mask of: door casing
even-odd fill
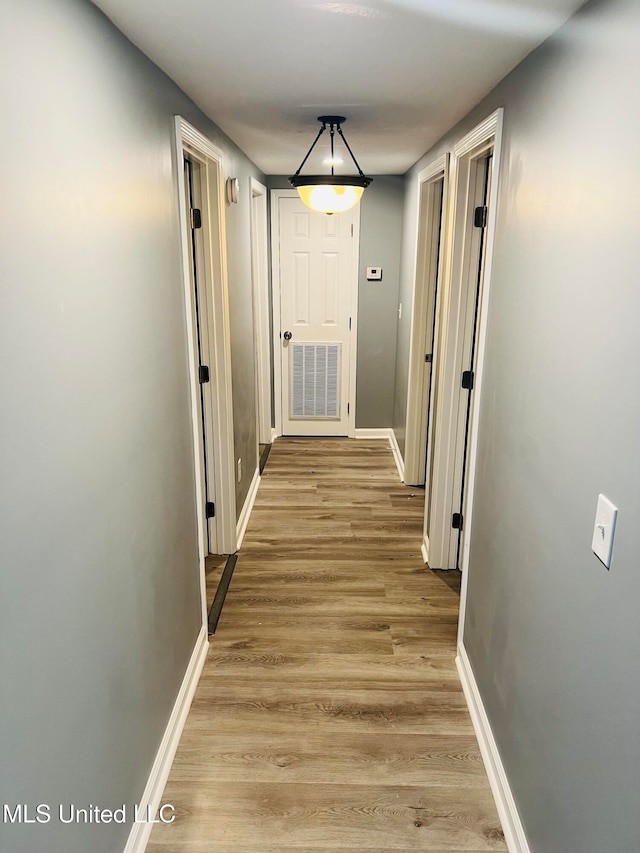
[[[405,442],[404,479],[407,484],[422,485],[429,482],[434,409],[438,361],[438,311],[441,301],[438,296],[441,290],[443,258],[445,253],[445,231],[444,224],[448,193],[448,154],[444,154],[418,174],[418,189],[419,195],[412,323],[410,347]],[[438,185],[442,181],[442,200],[438,205]],[[429,365],[424,361],[430,346],[432,360]],[[430,382],[425,381],[430,372]]]
[[[212,448],[215,482],[216,527],[217,551],[222,554],[236,551],[236,510],[233,445],[233,414],[231,390],[231,366],[226,249],[223,155],[209,140],[181,117],[175,116],[174,167],[177,177],[177,191],[188,351],[196,494],[198,541],[203,619],[206,625],[206,592],[205,561],[207,554],[207,523],[205,507],[206,498],[202,473],[202,422],[200,411],[199,363],[196,330],[194,325],[195,301],[190,272],[191,243],[183,176],[183,160],[186,154],[198,167],[199,182],[198,191],[201,206],[203,239],[201,243],[202,261],[201,280],[206,292],[207,316],[200,319],[205,328],[208,350],[207,357],[210,370],[210,392],[203,416],[208,423],[205,428],[213,437]]]
[[[274,388],[275,408],[275,431],[277,436],[283,435],[282,388],[282,359],[283,349],[281,345],[280,282],[280,231],[279,198],[295,198],[299,196],[295,189],[272,189],[270,203],[271,217],[273,339]],[[350,302],[351,330],[349,345],[350,368],[349,373],[349,397],[350,405],[347,426],[348,437],[355,438],[356,396],[357,325],[358,309],[358,280],[360,233],[360,205],[355,210],[354,223],[352,264]]]

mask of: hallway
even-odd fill
[[[379,440],[279,439],[272,448],[217,632],[211,639],[208,657],[162,801],[176,807],[175,823],[154,828],[147,853],[272,853],[336,851],[496,851],[506,847],[454,664],[458,603],[455,575],[435,575],[424,567],[420,552],[424,492],[401,485],[388,443]]]

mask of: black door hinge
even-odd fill
[[[468,371],[463,371],[462,375],[461,386],[463,389],[472,390],[474,386],[474,372],[470,370]]]
[[[425,363],[432,363],[433,358],[432,354],[425,354],[425,359],[424,357]]]
[[[463,517],[462,513],[453,513],[452,518],[451,525],[453,529],[461,530],[463,525]]]
[[[487,206],[480,206],[475,208],[474,213],[474,226],[478,228],[485,228],[487,223]]]
[[[206,505],[206,517],[207,519],[215,517],[215,503],[213,502],[207,502]]]
[[[200,229],[202,226],[202,220],[201,209],[191,209],[191,228],[195,230],[196,229]]]
[[[199,380],[200,384],[208,383],[210,380],[210,371],[208,365],[199,365]]]

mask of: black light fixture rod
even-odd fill
[[[360,176],[364,177],[364,174],[357,161],[343,133],[340,124],[338,124],[337,130],[343,141],[357,169],[360,175]]]
[[[334,125],[332,122],[330,129],[330,146],[331,168],[331,174],[334,175],[334,138],[335,132]]]
[[[326,126],[323,122],[322,126],[302,162],[295,173],[295,176],[298,176],[305,164],[317,143],[320,137],[325,130]]]

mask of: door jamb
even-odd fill
[[[418,174],[418,209],[416,230],[417,240],[414,273],[414,281],[407,403],[404,470],[406,484],[421,485],[428,480],[428,472],[425,478],[424,453],[425,447],[430,446],[433,436],[433,413],[430,406],[428,422],[426,422],[427,396],[424,381],[426,342],[429,331],[425,321],[427,300],[432,288],[436,288],[434,337],[432,349],[431,378],[432,398],[437,375],[437,342],[439,294],[441,289],[443,260],[445,256],[445,222],[447,206],[448,178],[448,163],[449,157],[448,152],[434,161]],[[441,180],[443,181],[443,192],[440,216],[440,241],[434,240],[434,224],[422,195]],[[429,280],[429,271],[432,265],[435,251],[439,253],[438,274],[435,282]],[[427,454],[426,466],[429,467]]]
[[[478,317],[476,350],[477,354],[473,407],[470,421],[466,494],[461,548],[463,576],[461,598],[460,627],[464,621],[469,553],[469,533],[471,529],[479,418],[487,324],[487,311],[489,298],[499,183],[503,110],[499,108],[454,146],[451,159],[449,201],[446,224],[448,234],[446,264],[443,280],[440,356],[441,364],[438,380],[438,395],[442,403],[436,420],[435,447],[437,461],[434,472],[432,519],[428,549],[429,564],[436,568],[453,568],[446,564],[451,525],[449,493],[454,469],[457,415],[456,401],[460,394],[460,349],[461,319],[457,313],[465,279],[465,271],[462,254],[466,246],[467,229],[461,222],[467,207],[466,184],[469,163],[484,149],[493,147],[492,178],[486,237],[484,278]]]
[[[191,414],[194,452],[198,539],[203,619],[206,625],[206,592],[205,561],[207,554],[205,495],[200,469],[200,458],[202,454],[201,423],[198,409],[199,389],[197,344],[193,320],[194,302],[189,267],[190,242],[188,238],[190,225],[187,221],[182,165],[185,154],[198,161],[202,175],[202,222],[205,263],[202,271],[211,309],[207,319],[209,339],[212,343],[210,371],[213,403],[211,412],[204,415],[211,417],[215,441],[212,450],[214,461],[217,546],[220,553],[233,553],[236,549],[236,510],[233,441],[233,415],[231,390],[231,365],[226,247],[223,155],[209,140],[181,117],[175,115],[174,155],[176,165],[180,235],[189,363],[189,381],[191,397]]]
[[[271,423],[272,415],[271,392],[271,350],[269,336],[268,252],[267,221],[267,188],[251,176],[250,181],[250,210],[252,253],[252,280],[254,323],[254,336],[258,414],[258,430],[257,441],[259,445],[271,443]],[[257,216],[254,215],[254,206],[257,198],[260,209]]]
[[[273,319],[273,350],[275,417],[275,436],[282,436],[282,355],[280,319],[280,263],[279,240],[280,231],[279,198],[294,198],[299,196],[295,189],[272,189],[270,198],[271,216],[272,297]],[[358,279],[360,234],[360,206],[358,204],[354,218],[354,224],[352,262],[352,283],[350,314],[351,318],[349,392],[348,437],[355,438],[356,400],[357,345],[358,335],[358,299],[359,283]]]

